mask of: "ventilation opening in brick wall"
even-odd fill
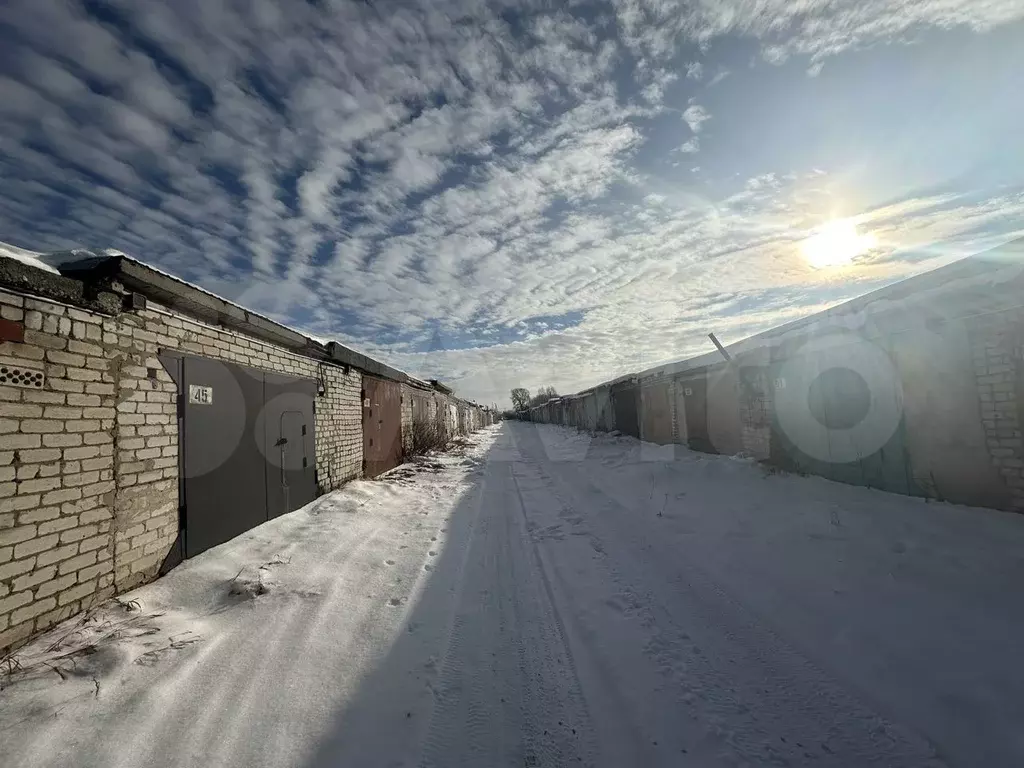
[[[18,387],[34,388],[41,389],[44,384],[44,375],[42,371],[37,370],[6,366],[0,366],[0,384]]]

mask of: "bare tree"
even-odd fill
[[[530,405],[531,397],[528,389],[520,387],[511,389],[511,398],[513,406],[513,410],[520,412],[527,410]]]
[[[539,388],[537,394],[529,399],[529,407],[541,405],[558,396],[558,394],[553,386]]]

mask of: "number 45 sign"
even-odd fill
[[[211,387],[196,385],[189,385],[189,403],[197,405],[207,405],[212,404],[213,398],[213,388]]]

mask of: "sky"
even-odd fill
[[[1015,0],[623,0],[576,2],[273,0],[6,0],[0,6],[0,240],[37,251],[84,247],[119,250],[314,335],[345,342],[418,376],[443,379],[465,397],[506,406],[510,388],[552,386],[566,393],[663,362],[709,352],[709,331],[727,343],[1024,234],[1024,98],[1024,3]]]

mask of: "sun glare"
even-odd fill
[[[855,223],[849,219],[842,219],[829,222],[821,227],[810,237],[801,244],[801,250],[804,257],[812,267],[819,269],[847,265],[856,257],[873,247],[876,241],[874,235],[858,233]]]

